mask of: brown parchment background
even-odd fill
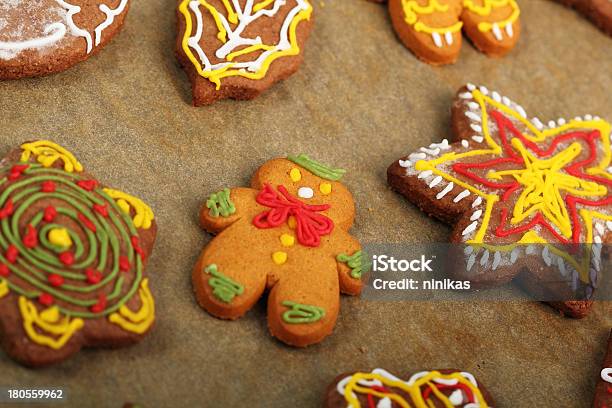
[[[226,186],[245,186],[254,170],[268,158],[302,152],[348,170],[344,180],[355,195],[358,217],[352,233],[364,242],[445,242],[450,229],[429,219],[388,188],[384,177],[387,166],[406,152],[449,136],[449,106],[455,90],[467,81],[488,85],[523,104],[530,114],[546,120],[592,113],[612,119],[612,41],[579,15],[555,3],[542,0],[521,0],[523,35],[516,50],[503,60],[488,59],[466,42],[457,65],[437,69],[420,62],[396,40],[384,6],[358,0],[315,0],[316,26],[305,50],[305,63],[297,74],[252,102],[223,101],[211,107],[191,108],[189,83],[174,59],[175,1],[134,0],[124,32],[99,55],[65,73],[45,78],[0,83],[0,152],[33,138],[51,138],[73,151],[86,167],[107,184],[143,198],[155,211],[160,232],[148,269],[157,303],[158,322],[154,331],[140,345],[116,351],[88,350],[55,367],[32,371],[17,365],[0,352],[0,384],[18,386],[65,386],[69,395],[68,407],[119,407],[128,400],[148,407],[245,406],[270,407],[319,407],[326,385],[340,372],[381,366],[401,375],[427,368],[455,367],[470,371],[489,387],[499,407],[589,407],[612,320],[611,304],[596,304],[591,315],[580,321],[562,318],[549,307],[536,303],[485,302],[479,303],[379,303],[344,297],[335,333],[323,343],[304,350],[288,348],[268,335],[263,301],[241,321],[225,322],[211,317],[196,305],[191,286],[191,268],[202,248],[211,238],[197,226],[198,209],[209,193]]]

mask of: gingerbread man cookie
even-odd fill
[[[610,143],[611,123],[590,115],[569,120],[561,119],[544,124],[538,118],[528,119],[525,109],[506,97],[482,87],[469,86],[460,90],[452,107],[452,126],[455,142],[444,141],[421,149],[393,163],[388,170],[389,184],[428,214],[455,226],[450,241],[466,245],[461,251],[460,267],[455,269],[456,275],[483,286],[503,284],[518,276],[522,285],[541,300],[555,300],[554,306],[574,317],[582,317],[587,313],[598,277],[605,267],[601,245],[612,242],[612,172]]]
[[[211,195],[202,209],[200,216],[202,226],[211,233],[218,234],[203,251],[193,271],[193,282],[198,302],[212,315],[226,319],[237,319],[251,309],[266,289],[270,290],[268,301],[268,323],[271,334],[287,344],[301,347],[320,342],[333,331],[339,309],[339,292],[351,295],[360,294],[362,286],[361,276],[365,265],[359,242],[349,234],[354,218],[355,210],[352,195],[340,181],[344,171],[331,168],[302,155],[270,160],[257,170],[251,181],[251,188],[226,189]]]
[[[424,408],[444,407],[485,408],[493,406],[494,402],[486,389],[478,383],[472,374],[455,370],[424,371],[412,375],[407,381],[397,377],[383,369],[377,368],[369,372],[359,372],[342,375],[336,378],[327,390],[325,404],[325,408],[358,408],[362,407],[393,408],[407,407]]]
[[[459,55],[462,43],[462,30],[480,51],[491,56],[502,56],[508,53],[517,43],[520,33],[519,8],[515,0],[389,0],[389,9],[393,25],[400,39],[418,58],[433,65],[442,65],[455,63]]]
[[[555,0],[558,2],[567,6],[574,8],[588,18],[605,33],[612,36],[612,0]]]
[[[612,330],[608,342],[607,352],[604,360],[603,367],[600,373],[600,377],[596,387],[594,403],[592,408],[608,408],[612,407]]]
[[[154,303],[144,269],[156,237],[156,226],[151,209],[140,200],[117,190],[104,187],[91,176],[84,172],[82,164],[69,152],[52,141],[37,141],[24,144],[0,161],[0,257],[0,333],[2,346],[10,356],[28,366],[48,365],[67,358],[84,347],[113,347],[131,344],[141,340],[153,325],[155,314]]]
[[[228,98],[245,100],[254,98],[278,81],[286,78],[296,72],[302,61],[302,51],[312,27],[310,0],[178,0],[178,32],[176,48],[177,57],[189,76],[192,86],[193,102],[195,106],[208,105],[220,99]]]
[[[120,31],[129,7],[129,0],[84,1],[80,0],[0,0],[0,79],[12,79],[45,75],[65,70],[82,61],[100,50]]]

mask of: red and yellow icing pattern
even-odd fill
[[[482,221],[474,236],[465,242],[498,251],[510,251],[518,244],[550,244],[593,243],[593,220],[611,221],[610,209],[612,205],[612,176],[608,171],[611,161],[610,139],[611,125],[603,120],[572,121],[556,128],[540,130],[516,111],[474,89],[472,93],[474,101],[480,105],[482,133],[486,148],[449,153],[428,161],[422,160],[414,164],[417,171],[429,170],[446,180],[464,188],[484,199],[486,204]],[[586,249],[581,261],[563,249],[550,245],[550,250],[570,263],[580,274],[582,281],[588,282],[590,251]],[[505,245],[491,245],[486,236],[502,240]],[[515,122],[526,128],[526,132],[518,131]],[[491,227],[494,216],[498,221],[496,228]]]
[[[383,400],[389,401],[403,408],[432,408],[435,400],[441,402],[447,407],[462,406],[471,404],[480,408],[489,407],[480,390],[467,373],[456,372],[448,374],[443,374],[438,371],[425,372],[414,375],[409,381],[404,381],[381,369],[376,369],[369,373],[358,372],[342,380],[338,384],[337,391],[344,396],[349,408],[362,408],[358,395],[367,396],[368,408],[374,408]],[[451,401],[451,397],[443,391],[460,393],[462,401]]]
[[[312,8],[308,0],[183,0],[178,7],[185,24],[185,30],[182,40],[182,50],[193,65],[199,75],[215,84],[218,91],[221,87],[221,83],[224,78],[238,76],[254,80],[262,79],[266,75],[271,64],[276,60],[283,57],[298,55],[300,51],[297,38],[297,28],[301,21],[310,19]],[[278,44],[264,44],[260,37],[250,38],[242,35],[248,26],[263,18],[273,18],[283,13],[287,13],[278,35]],[[203,37],[205,20],[213,20],[218,33],[216,39]],[[202,41],[219,43],[214,55],[207,55],[201,45]]]
[[[140,200],[119,191],[101,188],[98,182],[81,173],[84,168],[69,151],[51,141],[37,141],[21,145],[22,152],[18,164],[5,163],[1,171],[4,175],[0,182],[0,300],[11,294],[16,295],[25,333],[32,342],[56,350],[65,346],[89,319],[106,318],[126,331],[141,334],[150,329],[155,317],[154,302],[143,274],[145,252],[141,247],[138,229],[151,229],[154,215],[150,208]],[[139,310],[133,312],[125,305],[137,295],[139,299]],[[42,209],[33,213],[28,210],[31,206]],[[45,206],[37,205],[42,201],[50,199]]]

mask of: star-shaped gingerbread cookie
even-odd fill
[[[455,142],[444,141],[421,149],[393,163],[388,170],[388,183],[428,214],[454,225],[451,241],[465,245],[454,273],[480,286],[499,285],[518,277],[521,284],[541,300],[551,300],[556,307],[572,316],[581,317],[587,313],[593,293],[605,264],[603,245],[612,241],[612,174],[610,142],[611,124],[601,119],[588,115],[568,120],[562,119],[544,124],[537,118],[529,119],[524,109],[508,98],[486,88],[469,85],[459,91],[452,107],[452,126]]]

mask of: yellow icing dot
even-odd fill
[[[294,245],[295,243],[295,237],[289,234],[282,234],[280,237],[281,244],[286,247],[290,247]]]
[[[9,292],[8,282],[4,279],[2,280],[0,280],[0,298],[1,298],[7,295]]]
[[[117,202],[117,204],[119,207],[124,213],[129,214],[130,212],[130,206],[126,201],[122,199],[118,199]]]
[[[60,314],[59,309],[57,306],[53,306],[43,311],[40,314],[41,319],[46,322],[50,323],[54,323],[58,322],[60,318]]]
[[[326,195],[330,194],[332,190],[332,186],[331,183],[323,182],[325,183],[321,183],[319,187],[320,192],[324,195]]]
[[[48,236],[49,241],[54,245],[60,247],[64,248],[68,248],[72,246],[72,241],[67,229],[65,228],[54,228],[49,231]]]
[[[290,216],[288,219],[288,225],[291,229],[295,229],[297,225],[297,224],[296,220],[294,216]]]
[[[302,179],[302,175],[299,169],[297,168],[292,168],[290,172],[290,177],[293,182],[298,182]]]
[[[272,258],[275,264],[280,265],[284,264],[287,260],[287,253],[282,251],[277,251],[272,254]]]

